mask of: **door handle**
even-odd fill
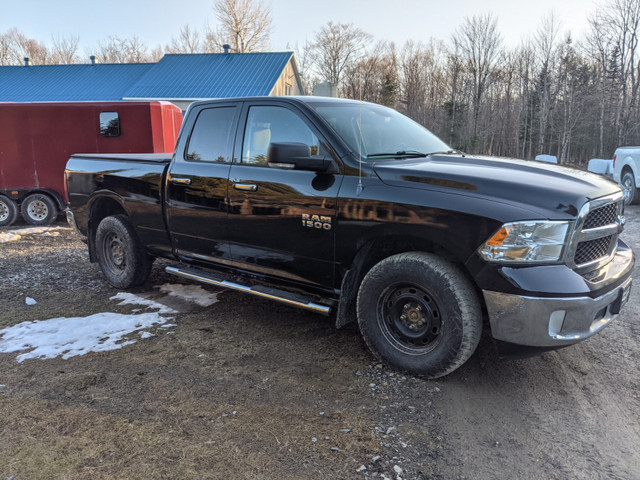
[[[234,189],[244,191],[257,191],[258,186],[254,184],[234,183],[233,186]]]
[[[170,180],[173,184],[188,185],[191,183],[191,179],[189,178],[184,178],[172,177]]]

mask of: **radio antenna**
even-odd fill
[[[361,61],[358,69],[359,79],[359,113],[358,134],[359,144],[359,170],[358,183],[356,189],[356,195],[359,196],[363,190],[362,177],[362,147],[363,143],[362,124],[362,75],[361,71],[362,67],[362,63]]]

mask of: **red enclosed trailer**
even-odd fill
[[[168,102],[153,101],[149,102],[85,102],[31,103],[0,103],[0,226],[11,225],[16,219],[19,211],[28,223],[35,225],[49,225],[66,204],[64,189],[64,168],[69,157],[76,153],[167,153],[173,151],[182,120],[181,109]]]

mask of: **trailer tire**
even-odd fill
[[[146,251],[129,220],[125,215],[116,215],[104,218],[99,225],[96,232],[96,251],[99,265],[108,281],[113,287],[125,289],[141,285],[147,281],[152,267],[153,259]]]
[[[37,193],[27,196],[23,201],[21,207],[21,213],[26,222],[32,225],[39,226],[47,226],[51,224],[58,215],[58,210],[56,204],[52,198],[45,194]]]
[[[358,323],[364,340],[377,358],[391,367],[410,374],[433,379],[449,374],[468,360],[478,345],[482,329],[482,312],[477,293],[471,282],[457,266],[433,254],[422,252],[408,252],[391,256],[379,262],[367,274],[360,285],[357,302]]]
[[[18,208],[16,202],[9,198],[3,195],[0,195],[0,227],[9,226],[13,224],[17,218],[18,214]]]

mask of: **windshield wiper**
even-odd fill
[[[401,151],[390,153],[378,153],[365,155],[367,159],[372,158],[388,157],[393,158],[411,158],[424,157],[428,155],[428,154],[422,152],[411,150]]]

